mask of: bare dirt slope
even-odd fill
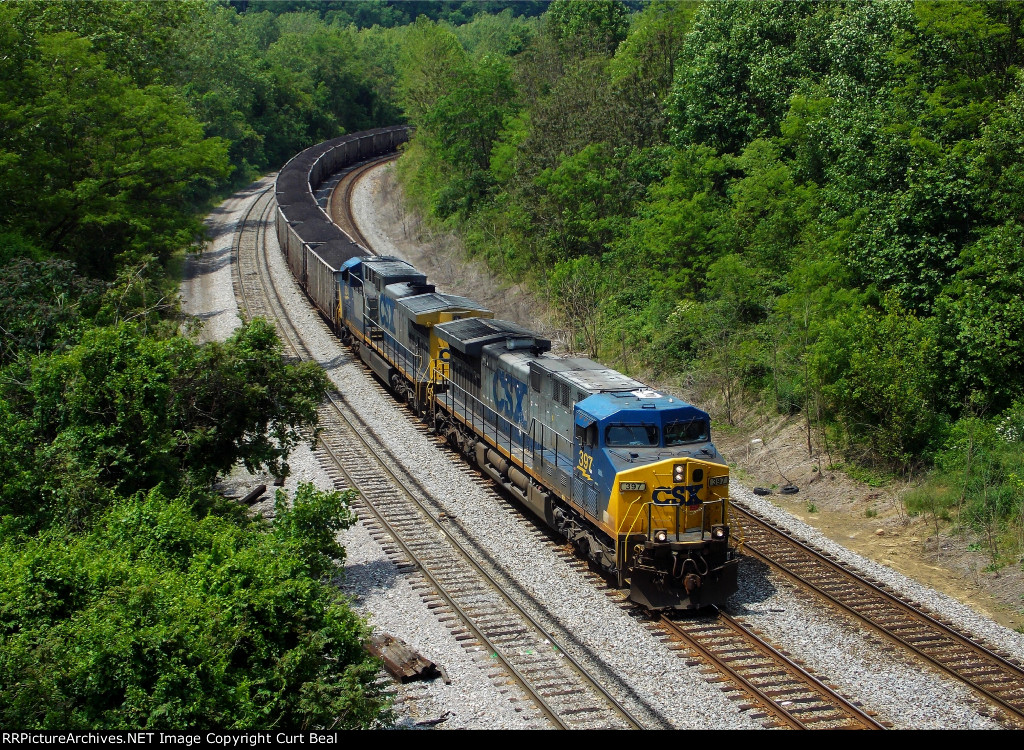
[[[807,436],[801,421],[751,413],[737,420],[743,427],[717,430],[715,443],[733,466],[736,477],[744,486],[773,489],[772,501],[843,546],[957,599],[1012,630],[1024,627],[1024,573],[1019,565],[991,571],[987,554],[973,550],[973,539],[952,534],[923,517],[908,518],[899,499],[906,485],[872,487],[831,468],[830,456],[808,453]],[[352,200],[362,230],[374,247],[387,247],[423,271],[439,290],[469,297],[487,305],[500,318],[512,320],[542,333],[564,346],[564,334],[546,303],[523,287],[497,282],[482,263],[465,260],[456,238],[430,232],[415,215],[404,208],[392,165],[371,171],[356,189]],[[709,409],[709,401],[665,384],[650,378],[652,386],[671,389]],[[798,487],[798,493],[784,496],[777,491],[786,484]]]

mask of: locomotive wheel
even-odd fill
[[[458,429],[445,425],[445,433],[448,444],[453,449],[457,451],[461,451],[462,445],[462,440],[460,435]]]
[[[391,375],[390,381],[391,389],[397,400],[404,401],[406,397],[406,391],[405,384],[400,374],[395,373]]]

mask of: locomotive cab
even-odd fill
[[[695,407],[646,388],[631,391],[594,395],[576,404],[574,438],[578,458],[573,477],[573,486],[586,505],[598,498],[608,498],[606,507],[586,509],[615,542],[614,559],[620,585],[629,585],[631,599],[652,610],[687,610],[721,602],[737,590],[738,559],[729,543],[728,470],[710,439],[709,415]]]

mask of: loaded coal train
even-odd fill
[[[373,256],[336,226],[321,207],[320,188],[331,175],[352,164],[397,150],[410,136],[405,126],[362,132],[323,143],[298,154],[280,171],[276,184],[276,232],[291,271],[323,317],[390,389],[447,441],[629,593],[629,598],[649,610],[691,610],[720,603],[737,591],[738,553],[730,534],[729,470],[711,441],[708,413],[586,358],[553,356],[550,341],[512,322],[494,319],[493,314],[468,298],[438,292],[423,273],[398,258]]]

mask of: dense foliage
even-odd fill
[[[1024,6],[1009,3],[709,2],[334,2],[42,0],[0,4],[0,563],[0,723],[9,728],[368,727],[389,720],[364,628],[329,584],[344,556],[334,534],[353,522],[348,497],[303,486],[293,499],[279,497],[272,525],[210,491],[211,482],[235,463],[286,474],[288,452],[316,422],[315,407],[327,383],[316,368],[283,363],[273,329],[255,320],[224,344],[196,344],[178,313],[172,260],[203,239],[199,215],[213,197],[325,138],[406,119],[418,128],[400,168],[410,196],[507,275],[541,284],[563,311],[576,345],[634,372],[691,383],[716,396],[726,420],[753,398],[804,419],[809,433],[863,463],[911,472],[928,468],[931,483],[908,498],[908,509],[979,528],[995,563],[1004,560],[1012,531],[1024,547],[1024,256],[1020,240],[1024,175]]]
[[[954,499],[960,518],[1005,541],[1008,528],[1024,543],[1024,493],[1013,468],[1023,448],[1019,432],[996,429],[1024,405],[1024,256],[1021,220],[1024,76],[1024,5],[992,2],[652,2],[630,16],[623,4],[555,1],[523,48],[479,54],[464,42],[467,29],[420,22],[413,36],[444,62],[429,68],[429,97],[417,94],[429,63],[418,47],[409,47],[398,68],[400,102],[418,131],[401,172],[408,191],[430,215],[461,231],[471,249],[517,280],[526,275],[550,291],[582,348],[664,381],[685,379],[717,398],[730,422],[742,400],[766,400],[784,414],[803,415],[808,431],[857,462],[913,474],[933,466],[935,481],[962,485]],[[985,438],[995,467],[979,485],[977,460],[956,464],[966,430]],[[999,486],[998,504],[982,486]]]
[[[548,0],[230,0],[230,6],[246,14],[265,11],[277,14],[300,12],[314,12],[330,24],[366,28],[377,26],[388,28],[403,26],[412,23],[419,17],[456,26],[467,23],[482,16],[514,11],[515,15],[532,16],[540,15],[547,8]]]
[[[151,729],[272,727],[359,728],[378,718],[383,699],[373,685],[378,666],[361,647],[366,635],[362,622],[339,601],[336,590],[319,582],[343,555],[332,534],[353,521],[339,493],[321,493],[305,484],[290,503],[279,493],[275,525],[245,520],[229,509],[207,507],[213,498],[188,494],[167,497],[158,489],[115,500],[82,534],[70,534],[58,525],[28,540],[7,534],[0,548],[4,572],[0,579],[0,720],[8,728],[140,728]]]
[[[315,423],[316,405],[328,385],[321,369],[313,363],[285,365],[274,329],[258,318],[223,344],[198,345],[184,337],[146,336],[134,322],[88,329],[79,344],[64,353],[45,354],[9,366],[0,388],[5,425],[0,441],[0,513],[46,525],[87,523],[92,514],[115,498],[160,486],[172,494],[185,486],[206,486],[241,460],[250,469],[261,466],[280,476],[288,474],[284,457],[301,439],[297,426]]]
[[[335,536],[354,522],[350,496],[302,486],[292,499],[278,493],[274,523],[265,523],[212,491],[213,483],[237,464],[285,477],[289,452],[316,428],[316,408],[328,384],[316,365],[286,363],[273,327],[257,318],[224,343],[199,344],[190,336],[197,324],[180,318],[174,262],[204,238],[199,215],[215,195],[326,137],[395,122],[399,112],[390,102],[402,30],[357,28],[312,9],[239,12],[225,4],[194,0],[141,3],[56,0],[0,4],[0,457],[0,723],[6,728],[365,728],[389,721],[388,698],[377,681],[379,663],[364,650],[368,631],[331,584],[345,555]]]

